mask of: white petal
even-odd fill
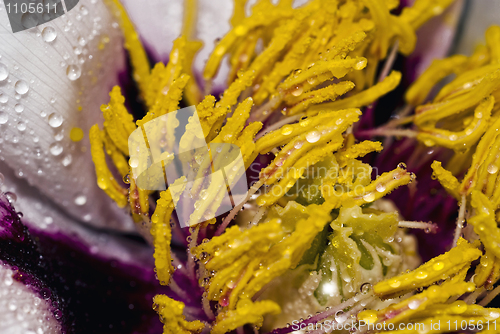
[[[19,176],[25,179],[75,219],[106,228],[131,229],[130,219],[124,212],[116,210],[116,206],[96,185],[94,167],[89,152],[88,129],[95,123],[102,123],[100,105],[109,101],[108,92],[118,81],[118,73],[125,70],[125,58],[120,30],[103,3],[92,0],[81,0],[78,6],[63,16],[38,27],[13,34],[10,30],[4,5],[0,5],[0,64],[8,69],[8,78],[0,82],[0,124],[0,158]],[[70,132],[75,127],[83,129],[85,136],[80,142],[70,141]],[[50,26],[57,35],[54,41],[48,42],[53,36],[47,36],[47,30]],[[109,216],[115,216],[114,221],[109,221]]]
[[[11,278],[15,273],[8,265],[4,264],[0,260],[0,333],[5,334],[18,334],[22,333],[29,334],[43,333],[52,334],[61,333],[60,326],[54,315],[48,302],[42,299],[33,291],[29,287]]]
[[[134,0],[123,0],[124,5],[136,27],[141,38],[144,42],[146,48],[151,54],[156,61],[166,61],[172,46],[172,42],[181,35],[184,11],[185,0],[150,0],[146,2]],[[230,28],[229,21],[231,17],[233,9],[233,0],[198,0],[196,27],[196,36],[204,42],[204,46],[195,59],[194,67],[200,74],[209,55],[213,51],[215,40],[224,36]],[[227,73],[227,65],[221,71],[220,76],[222,80],[217,80],[216,83],[218,87],[224,84],[224,73]]]
[[[467,1],[467,16],[466,16],[460,41],[457,52],[469,55],[473,52],[475,47],[480,43],[484,43],[484,36],[486,29],[492,25],[500,25],[500,1],[476,0],[478,1]]]
[[[153,266],[153,251],[149,246],[130,241],[119,236],[115,236],[91,229],[79,223],[63,212],[46,198],[36,189],[30,186],[25,180],[17,179],[12,174],[4,174],[5,178],[4,184],[0,186],[0,192],[9,192],[15,194],[15,201],[13,205],[17,212],[21,212],[23,216],[21,221],[32,230],[36,230],[53,235],[62,235],[74,240],[82,244],[89,249],[90,253],[101,258],[117,260],[124,263],[131,264],[149,271]],[[118,222],[109,221],[113,224],[118,224]],[[0,170],[4,164],[0,162]]]
[[[417,32],[417,44],[414,52],[410,55],[410,59],[417,61],[417,67],[414,74],[418,76],[436,59],[440,59],[448,56],[456,34],[460,19],[461,14],[464,9],[464,0],[458,0],[452,5],[441,15],[433,18],[423,25]]]

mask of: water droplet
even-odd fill
[[[10,204],[14,204],[17,200],[17,195],[14,193],[10,192],[6,192],[5,195],[7,199]]]
[[[66,73],[68,77],[71,81],[77,80],[81,75],[81,70],[80,66],[76,65],[69,65],[67,68]]]
[[[300,120],[299,124],[301,124],[299,125],[305,127],[308,126],[310,124],[310,120],[306,118],[307,119],[304,119]]]
[[[4,283],[7,286],[11,286],[13,283],[13,279],[11,275],[7,275],[5,278]]]
[[[138,167],[139,163],[139,160],[136,158],[132,158],[134,159],[130,159],[129,164],[132,168],[134,168]]]
[[[369,292],[371,290],[372,286],[370,283],[364,283],[360,288],[361,293],[365,294]]]
[[[302,141],[298,141],[300,142],[295,143],[294,147],[295,149],[299,149],[303,146],[303,142]]]
[[[464,301],[460,300],[453,303],[452,309],[453,308],[454,313],[459,314],[463,313],[467,310],[468,306]]]
[[[303,88],[302,86],[298,86],[290,93],[294,96],[300,96],[303,92]]]
[[[4,81],[8,77],[9,73],[7,66],[2,63],[0,63],[0,81]]]
[[[2,93],[0,93],[0,103],[4,104],[8,102],[9,99],[8,96]]]
[[[386,186],[384,184],[380,183],[376,185],[376,191],[381,193],[385,191],[386,190]]]
[[[22,95],[26,94],[29,90],[29,86],[27,82],[23,80],[18,80],[15,85],[15,90],[18,94]]]
[[[443,269],[444,267],[444,263],[442,262],[437,262],[433,265],[433,269],[436,271],[439,271]]]
[[[281,129],[283,130],[281,131],[283,135],[288,135],[292,133],[293,129],[291,126],[285,126]]]
[[[425,145],[430,147],[435,145],[435,142],[431,140],[425,140],[424,143]]]
[[[126,184],[130,184],[131,180],[130,181],[130,176],[131,175],[127,174],[123,177],[123,182]]]
[[[45,42],[52,42],[56,39],[57,35],[57,34],[56,30],[52,27],[50,26],[46,26],[42,31],[42,37]]]
[[[401,281],[397,279],[392,279],[389,281],[389,285],[393,288],[397,288],[401,285]]]
[[[340,324],[345,322],[346,321],[348,317],[344,312],[340,311],[335,314],[335,318],[336,322]]]
[[[74,201],[76,205],[82,206],[82,205],[86,204],[87,200],[87,197],[84,195],[78,195],[75,199]]]
[[[17,128],[18,130],[22,132],[25,131],[27,126],[26,125],[24,122],[20,121],[19,123],[18,121]]]
[[[61,131],[59,132],[54,135],[54,139],[57,141],[62,141],[64,138],[64,133],[65,132]]]
[[[67,155],[63,158],[62,163],[62,165],[66,167],[70,165],[72,162],[72,157],[71,155]]]
[[[354,65],[354,68],[355,70],[359,70],[363,69],[366,65],[368,60],[364,59],[359,61]]]
[[[23,14],[21,18],[21,24],[27,29],[29,29],[37,26],[38,24],[38,17],[32,13],[28,13],[30,12]]]
[[[0,125],[5,124],[7,123],[9,118],[7,113],[3,111],[0,111]]]
[[[63,121],[63,117],[55,113],[51,113],[48,118],[49,124],[52,128],[56,128],[62,125]]]
[[[306,136],[306,140],[310,143],[314,143],[317,142],[320,138],[321,136],[319,132],[317,131],[311,131],[313,132],[309,132]]]
[[[421,305],[421,301],[419,300],[414,300],[412,301],[408,304],[408,308],[412,310],[416,310]]]
[[[418,273],[417,271],[416,278],[419,279],[423,279],[427,278],[428,274],[426,271],[419,271]]]
[[[85,46],[86,42],[85,38],[81,37],[79,37],[78,42],[81,46]]]
[[[24,111],[24,107],[20,104],[16,104],[14,108],[14,110],[18,113],[22,113]]]
[[[367,202],[372,202],[374,201],[376,196],[375,197],[375,193],[371,192],[369,193],[368,193],[363,196],[363,200]]]
[[[491,311],[489,315],[490,315],[490,318],[494,320],[500,317],[500,313],[495,311]]]
[[[11,311],[15,311],[17,308],[16,302],[13,300],[11,300],[8,304],[8,309]]]
[[[63,147],[58,143],[54,143],[50,145],[49,150],[52,155],[56,156],[60,155],[63,151]]]
[[[497,165],[493,164],[490,164],[487,168],[488,173],[491,174],[495,174],[497,173],[499,169]]]

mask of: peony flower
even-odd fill
[[[445,56],[462,6],[450,0],[402,2],[374,0],[352,1],[311,1],[304,3],[258,1],[251,7],[238,0],[233,4],[151,3],[88,0],[55,21],[13,35],[5,16],[1,16],[0,109],[2,192],[0,199],[0,327],[5,333],[116,332],[163,333],[321,332],[350,328],[357,332],[392,331],[392,325],[411,333],[410,324],[438,333],[459,330],[451,327],[432,328],[434,322],[467,322],[468,329],[492,331],[500,310],[486,306],[497,295],[498,263],[497,133],[498,127],[495,106],[498,26],[486,30],[486,47],[479,47],[472,56],[454,56],[429,63],[432,58]],[[145,162],[136,160],[134,134],[148,134],[152,124],[162,124],[142,146],[144,152],[160,142],[162,168],[141,178],[137,171],[144,166],[154,168],[152,154]],[[210,153],[199,156],[199,150],[182,154],[177,172],[194,180],[188,185],[181,176],[162,189],[143,186],[159,183],[176,160],[172,152],[202,139]],[[229,193],[225,184],[246,179],[234,163],[220,179],[211,172],[226,168],[227,147],[237,147],[251,187],[246,194]],[[429,261],[421,263],[412,229],[435,232],[439,224],[442,234],[426,234],[424,240],[438,239]],[[395,135],[415,138],[393,145],[358,138]],[[392,113],[398,101],[413,106],[382,127],[375,127]],[[460,205],[455,233],[444,228],[457,200]],[[198,114],[180,127],[181,107],[194,105]],[[458,76],[434,95],[431,88],[453,72]],[[391,191],[408,186],[410,197],[387,197]],[[435,203],[446,203],[450,213],[435,216]],[[432,202],[434,188],[442,189],[443,200]],[[412,81],[418,77],[404,93],[396,88]],[[402,198],[416,199],[415,206],[401,203]],[[434,38],[425,38],[426,29],[435,32]],[[437,147],[431,155],[422,146]],[[419,213],[417,204],[431,208]],[[173,146],[178,133],[181,148]],[[430,182],[430,167],[437,181]],[[395,153],[395,160],[382,158]]]

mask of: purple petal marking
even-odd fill
[[[152,299],[155,294],[162,293],[172,295],[172,290],[160,286],[155,277],[153,266],[128,264],[112,259],[96,256],[91,248],[75,237],[61,234],[52,234],[28,229],[22,222],[20,217],[4,195],[0,193],[0,261],[9,264],[15,272],[13,278],[31,288],[43,299],[51,304],[55,318],[60,320],[64,333],[106,333],[111,332],[152,334],[161,332],[162,325],[152,307]]]

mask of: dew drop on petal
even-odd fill
[[[52,155],[56,156],[60,155],[63,151],[63,147],[58,143],[54,143],[50,145],[49,150]]]
[[[444,267],[444,263],[442,262],[437,262],[433,265],[433,269],[436,271],[439,271],[443,269]]]
[[[55,113],[51,113],[48,118],[49,124],[52,128],[56,128],[62,125],[63,121],[63,117]]]
[[[69,65],[66,70],[67,77],[72,81],[77,80],[81,75],[81,70],[80,66],[76,65]]]
[[[7,286],[11,286],[13,283],[13,279],[11,275],[6,275],[5,279],[4,280],[4,284]]]
[[[368,193],[363,196],[364,201],[369,202],[367,203],[372,202],[376,199],[374,198],[376,198],[375,193],[371,192]]]
[[[62,131],[54,135],[54,139],[57,141],[62,141],[64,138],[64,132]]]
[[[291,126],[284,126],[282,129],[282,134],[285,135],[290,135],[292,133],[293,129]]]
[[[309,143],[313,143],[317,142],[320,138],[321,136],[319,132],[317,131],[311,131],[306,135],[306,139]]]
[[[408,308],[412,310],[416,310],[421,305],[421,301],[419,300],[414,300],[412,301],[408,304]]]
[[[16,104],[14,108],[14,110],[18,113],[22,113],[24,111],[24,107],[20,104]]]
[[[401,281],[397,280],[399,279],[394,278],[389,281],[389,285],[393,288],[397,288],[401,285]]]
[[[376,191],[381,193],[385,191],[386,189],[385,185],[381,183],[378,183],[376,186]]]
[[[80,13],[85,16],[85,15],[89,15],[87,14],[89,13],[87,8],[86,7],[82,5],[80,8]]]
[[[22,95],[26,94],[29,90],[29,86],[27,82],[23,80],[18,80],[15,85],[15,90],[18,94]]]
[[[75,204],[79,206],[81,206],[85,204],[86,204],[87,200],[87,197],[84,195],[78,195],[74,200]]]
[[[9,74],[9,72],[7,66],[2,63],[0,63],[0,82],[6,80]]]
[[[416,278],[419,279],[423,279],[427,278],[428,275],[426,271],[421,271],[417,272]]]
[[[301,126],[305,127],[309,125],[310,124],[310,120],[308,119],[303,119],[299,122],[300,126]]]
[[[85,38],[81,37],[79,37],[78,42],[81,46],[85,46],[86,42]]]
[[[487,170],[489,174],[495,174],[497,173],[499,168],[498,167],[498,166],[494,164],[490,164],[489,166],[488,164]]]
[[[298,86],[290,93],[294,96],[300,96],[303,92],[303,88],[302,86]]]
[[[70,165],[72,162],[72,156],[70,155],[68,155],[64,157],[62,161],[62,165],[66,167]]]
[[[2,93],[0,93],[0,103],[4,104],[8,102],[9,99],[8,96]]]
[[[17,200],[17,195],[14,193],[10,192],[6,192],[5,195],[7,199],[10,204],[14,204]]]
[[[133,158],[129,160],[129,165],[133,168],[137,168],[139,165],[139,160],[137,158]]]
[[[356,70],[360,70],[364,68],[365,66],[366,68],[367,61],[368,60],[364,59],[359,61],[354,65],[354,69]]]
[[[3,111],[0,111],[0,125],[5,124],[7,123],[9,118],[7,113]]]
[[[8,309],[11,311],[15,311],[17,309],[17,305],[15,301],[16,300],[13,300],[9,301],[8,305]]]
[[[22,132],[26,130],[27,127],[25,123],[21,121],[21,123],[20,121],[17,125],[17,129]]]
[[[57,35],[57,33],[55,29],[53,27],[47,26],[42,31],[42,37],[45,42],[52,42],[56,39]]]
[[[21,23],[24,28],[29,29],[37,26],[38,24],[38,17],[32,13],[27,12],[29,13],[24,13],[21,18]]]

